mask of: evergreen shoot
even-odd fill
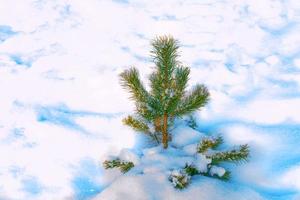
[[[186,164],[184,168],[184,170],[187,174],[191,176],[197,175],[201,174],[200,173],[196,167],[194,165],[190,164]]]
[[[200,84],[195,85],[190,91],[186,91],[187,85],[189,79],[190,69],[182,65],[178,59],[179,57],[179,42],[170,36],[162,36],[154,39],[151,43],[152,48],[151,52],[151,56],[155,66],[153,73],[149,76],[151,90],[147,91],[144,86],[139,77],[139,74],[137,69],[133,67],[124,71],[120,74],[121,84],[130,94],[130,98],[135,102],[135,107],[136,107],[134,116],[129,116],[123,120],[124,124],[129,126],[136,130],[147,134],[157,141],[162,142],[164,148],[168,148],[168,143],[171,137],[169,137],[169,129],[174,119],[185,115],[190,114],[204,106],[209,101],[209,93],[206,87]],[[149,127],[154,127],[154,130],[151,132]]]
[[[217,164],[221,162],[232,162],[237,163],[246,162],[248,158],[249,154],[249,148],[247,144],[245,145],[240,145],[238,149],[234,149],[229,151],[222,152],[218,152],[211,156],[212,160],[212,163]]]
[[[218,164],[222,162],[232,162],[237,164],[242,162],[246,162],[248,160],[249,154],[250,152],[249,147],[247,144],[243,145],[240,145],[239,148],[236,148],[232,150],[226,151],[213,151],[209,152],[210,149],[215,150],[223,143],[223,140],[221,136],[216,137],[218,138],[210,138],[212,139],[207,138],[203,139],[200,143],[197,148],[197,152],[205,155],[212,160],[212,164]]]
[[[190,183],[191,176],[183,170],[180,171],[174,170],[169,177],[169,181],[173,184],[174,187],[181,190],[187,187]]]
[[[197,152],[199,153],[203,153],[207,151],[209,149],[215,149],[224,142],[223,141],[223,140],[221,136],[216,137],[218,138],[206,138],[202,140],[198,146]]]
[[[126,173],[127,172],[133,167],[134,167],[134,164],[132,162],[122,161],[121,160],[117,158],[118,159],[108,160],[104,161],[103,164],[104,168],[107,169],[118,168],[120,169],[122,173]]]

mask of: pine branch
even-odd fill
[[[163,82],[163,77],[160,77],[162,76],[157,73],[159,72],[155,72],[151,74],[149,78],[151,86],[151,95],[155,98],[152,98],[151,105],[152,109],[153,107],[153,112],[155,113],[156,117],[162,116],[164,112],[164,108],[163,103],[164,98],[162,94],[165,92],[163,86],[162,88]]]
[[[147,104],[149,97],[149,95],[139,78],[139,74],[136,68],[131,68],[127,70],[126,70],[120,74],[121,81],[121,85],[131,93],[131,99],[135,101],[135,102],[139,102],[142,104],[148,105]]]
[[[148,135],[154,140],[155,140],[158,145],[160,143],[158,138],[156,134],[157,133],[151,133],[149,126],[141,120],[135,118],[131,116],[128,116],[122,120],[124,124],[133,128],[133,129],[137,131],[142,132]]]
[[[216,149],[219,145],[223,143],[223,138],[220,136],[216,137],[218,138],[208,138],[202,139],[202,140],[198,146],[197,148],[197,152],[199,153],[203,153],[207,151],[207,150],[211,148],[212,149]]]
[[[148,104],[148,105],[143,104],[138,102],[135,103],[136,107],[135,111],[137,115],[138,115],[144,119],[148,122],[150,122],[157,116],[156,112],[157,113],[152,107],[153,106],[150,102],[150,98]]]
[[[175,112],[176,117],[177,116],[180,116],[193,112],[202,107],[209,101],[209,93],[207,89],[204,85],[196,85],[188,95],[183,98],[181,103]]]
[[[121,167],[119,167],[122,173],[125,173],[129,171],[130,169],[134,167],[134,164],[131,162],[124,162],[119,166]]]
[[[246,143],[246,145],[242,145],[238,148],[240,149],[235,149],[230,151],[222,152],[215,153],[215,154],[211,156],[212,162],[212,164],[218,164],[221,162],[230,162],[239,163],[248,161],[249,153],[249,147]]]
[[[159,72],[153,72],[149,77],[149,78],[151,85],[151,93],[156,99],[160,99],[161,95],[163,91],[163,87],[161,87],[163,83],[163,77],[162,77],[157,73]]]
[[[191,176],[192,176],[200,174],[200,173],[196,167],[192,165],[186,164],[184,168],[185,173],[186,173]]]
[[[149,129],[148,125],[140,120],[137,119],[131,116],[127,116],[127,117],[123,119],[123,122],[124,124],[129,126],[133,128],[134,130],[146,133],[149,133]]]
[[[175,83],[175,89],[176,95],[182,97],[184,94],[184,90],[186,89],[188,80],[189,80],[190,69],[187,67],[181,66],[177,68],[176,68],[174,81]]]
[[[184,95],[185,94],[185,90],[187,86],[187,84],[189,77],[190,70],[186,67],[180,66],[175,69],[175,75],[172,81],[172,86],[171,86],[173,94],[170,97],[170,101],[169,99],[167,110],[171,113],[175,111],[180,101]]]
[[[127,172],[133,167],[134,167],[134,164],[131,162],[121,161],[121,160],[117,158],[118,159],[111,160],[107,160],[103,162],[103,165],[105,169],[119,168],[120,169],[122,173],[126,173]]]
[[[150,96],[153,97],[149,100],[149,104],[152,109],[153,114],[155,117],[155,118],[163,115],[164,109],[163,111],[162,99],[162,95],[164,92],[164,88],[162,87],[163,81],[163,80],[158,73],[159,72],[153,72],[149,77],[151,89]]]
[[[137,113],[145,119],[149,121],[153,120],[155,116],[155,115],[152,111],[152,106],[155,106],[154,101],[154,100],[148,92],[147,92],[139,78],[139,75],[137,69],[133,68],[131,68],[127,70],[120,74],[121,81],[121,85],[130,92],[132,101],[135,101],[136,109],[136,113]]]

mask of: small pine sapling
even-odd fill
[[[140,79],[138,71],[136,68],[131,68],[125,71],[120,74],[121,84],[131,94],[131,98],[135,103],[136,111],[134,116],[129,116],[123,120],[124,124],[133,128],[134,130],[145,133],[158,142],[162,142],[165,149],[168,148],[168,143],[171,137],[169,135],[169,128],[173,123],[174,119],[185,115],[190,114],[204,106],[209,101],[209,93],[207,89],[204,85],[196,84],[190,91],[186,91],[187,85],[189,78],[190,70],[188,67],[182,66],[178,59],[179,55],[179,45],[177,40],[170,36],[162,36],[154,39],[151,44],[152,48],[151,53],[152,58],[155,65],[154,72],[149,76],[151,90],[147,91]],[[155,129],[152,131],[151,127]]]

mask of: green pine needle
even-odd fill
[[[174,112],[177,108],[182,98],[185,94],[185,90],[187,86],[187,84],[189,77],[190,69],[186,67],[181,66],[175,69],[175,76],[173,80],[172,79],[171,87],[173,91],[173,95],[170,99],[168,103],[168,108],[166,109],[170,112]]]
[[[211,156],[212,162],[212,164],[217,164],[221,162],[232,162],[237,164],[248,161],[249,154],[250,152],[249,147],[246,143],[246,145],[241,145],[238,149],[234,149],[229,151],[222,152],[218,152]]]
[[[149,129],[148,125],[140,120],[133,118],[135,117],[129,116],[125,118],[124,117],[123,122],[124,124],[129,126],[133,128],[134,130],[146,133],[149,133]]]
[[[206,138],[201,141],[197,148],[197,152],[199,153],[203,153],[205,152],[209,149],[215,149],[220,145],[223,143],[223,138],[220,136],[216,137],[218,138]]]
[[[119,166],[121,167],[119,167],[122,173],[126,173],[127,172],[132,168],[134,167],[134,164],[131,162],[127,162],[125,163],[121,163],[123,164]]]
[[[148,92],[147,92],[139,78],[139,74],[137,70],[137,69],[133,67],[127,70],[126,70],[120,74],[121,80],[121,85],[131,93],[131,99],[135,101],[143,104],[147,104],[149,96]]]
[[[199,173],[198,169],[194,166],[192,165],[186,164],[184,168],[184,170],[187,174],[191,176],[198,175]]]
[[[120,169],[122,173],[126,173],[127,172],[133,167],[134,167],[134,164],[131,162],[121,161],[121,160],[117,158],[118,159],[111,160],[107,160],[103,162],[103,165],[105,169],[119,168]]]
[[[207,89],[204,85],[196,85],[189,94],[185,96],[178,107],[178,108],[175,112],[177,116],[181,116],[193,112],[202,107],[209,101],[209,93]]]
[[[190,69],[187,67],[181,66],[177,68],[175,72],[174,84],[175,84],[174,86],[176,90],[174,91],[178,94],[175,94],[181,97],[182,95],[183,97],[184,91],[186,89],[188,80],[189,80]]]
[[[179,45],[177,40],[170,36],[159,36],[161,37],[157,37],[151,42],[152,48],[151,55],[158,69],[158,71],[164,78],[166,77],[171,78],[167,75],[174,73],[173,72],[175,68],[179,63],[177,60],[178,56],[179,56],[178,51]]]

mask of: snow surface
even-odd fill
[[[196,157],[195,166],[200,172],[206,173],[208,169],[207,166],[207,165],[211,163],[211,159],[205,157],[207,156],[200,154],[199,153]]]
[[[122,160],[129,162],[131,162],[135,165],[138,165],[140,161],[139,162],[139,158],[132,150],[124,148],[125,149],[122,149],[118,157],[119,158]]]
[[[212,180],[205,178],[198,182],[191,185],[185,190],[181,191],[175,190],[168,180],[165,177],[161,172],[156,174],[136,175],[127,175],[120,178],[115,181],[110,187],[105,190],[95,199],[100,200],[105,200],[109,199],[114,200],[121,200],[125,198],[133,200],[165,199],[179,200],[183,199],[190,200],[198,199],[213,200],[235,199],[246,200],[259,200],[264,199],[256,193],[250,190],[244,189],[237,186],[233,186],[227,183],[220,183],[220,181]]]
[[[222,167],[214,166],[212,166],[210,170],[210,174],[213,176],[216,175],[220,177],[221,177],[225,174],[226,170]]]
[[[295,200],[300,199],[300,63],[300,0],[243,0],[233,1],[221,0],[151,1],[129,0],[0,0],[0,189],[0,199],[26,200],[31,199],[45,200],[62,199],[90,199],[94,197],[101,199],[136,199],[135,192],[145,199],[219,199],[254,199]],[[169,153],[161,154],[159,149],[147,152],[149,158],[140,160],[141,167],[124,176],[117,170],[102,170],[101,161],[109,155],[118,155],[123,148],[130,149],[139,156],[143,156],[141,138],[121,123],[121,119],[133,110],[133,104],[128,99],[128,94],[119,86],[118,73],[132,65],[140,69],[142,79],[147,77],[153,65],[149,60],[149,40],[160,34],[171,34],[181,41],[182,62],[191,67],[190,87],[195,83],[206,83],[211,93],[211,103],[196,114],[200,132],[207,135],[220,134],[224,136],[226,147],[248,142],[252,150],[249,163],[237,166],[228,166],[232,173],[232,179],[227,183],[204,177],[196,178],[187,190],[176,192],[163,173],[173,165],[178,167],[193,154],[186,145],[195,144],[196,140],[193,133],[184,141],[176,140]],[[169,164],[166,158],[174,154],[174,147],[182,148],[182,154]]]
[[[181,126],[172,131],[173,136],[172,140],[172,144],[176,146],[177,147],[183,147],[187,145],[192,145],[190,144],[196,143],[200,141],[201,137],[205,136],[204,135],[193,129],[185,126]]]

